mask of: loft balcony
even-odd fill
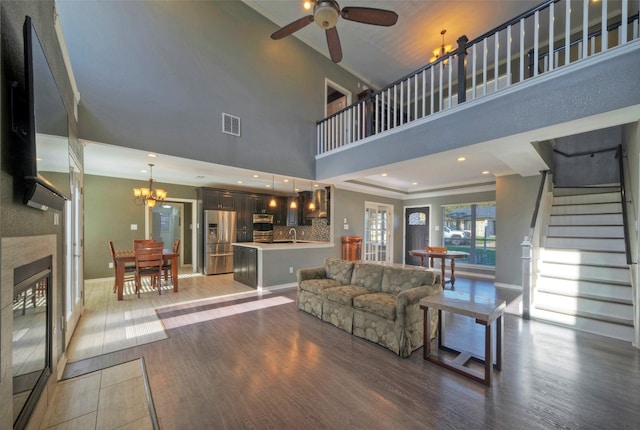
[[[502,25],[470,41],[465,35],[458,37],[456,49],[380,90],[360,94],[357,102],[318,122],[316,126],[317,145],[316,156],[319,177],[329,177],[346,173],[332,162],[341,153],[357,148],[360,155],[368,143],[376,141],[379,149],[385,141],[398,143],[398,134],[446,117],[489,99],[532,88],[538,84],[575,73],[591,65],[611,60],[612,74],[629,66],[629,58],[639,55],[639,34],[638,1],[549,0]],[[399,149],[383,162],[388,163],[445,150],[440,142],[427,149],[430,143],[426,141],[418,151]],[[451,130],[457,124],[461,127],[473,125],[465,122],[442,121],[443,125]],[[409,132],[402,141],[422,134],[418,132]],[[372,162],[367,165],[366,159],[362,167],[372,167]]]

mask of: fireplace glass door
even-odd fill
[[[13,331],[13,394],[14,428],[23,428],[35,405],[43,389],[50,371],[50,309],[51,256],[14,269]]]

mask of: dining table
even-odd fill
[[[441,270],[442,284],[443,288],[447,283],[450,283],[453,289],[455,282],[455,260],[469,257],[469,253],[464,251],[438,250],[431,250],[420,249],[408,251],[410,255],[421,258],[421,266],[424,266],[424,258],[428,257],[427,267],[434,268],[433,259],[441,259]],[[451,275],[449,280],[445,279],[446,259],[450,259]]]
[[[123,300],[124,281],[125,271],[125,265],[128,263],[135,263],[135,254],[134,250],[116,250],[114,258],[115,261],[117,300]],[[177,268],[179,264],[179,253],[175,252],[171,249],[163,249],[163,259],[165,263],[170,261],[172,268]],[[171,270],[171,278],[174,292],[178,292],[178,269],[174,270]]]

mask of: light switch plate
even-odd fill
[[[131,224],[131,230],[137,230],[138,228],[137,224]]]

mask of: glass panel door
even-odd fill
[[[364,262],[392,262],[392,228],[393,206],[382,204],[365,202],[365,239],[363,257]]]
[[[67,242],[66,289],[65,293],[66,301],[65,305],[66,309],[65,348],[69,344],[76,325],[83,311],[83,231],[82,227],[83,207],[83,197],[82,193],[83,181],[82,173],[74,157],[70,157],[71,200],[67,202],[66,208],[67,214],[66,220]]]

